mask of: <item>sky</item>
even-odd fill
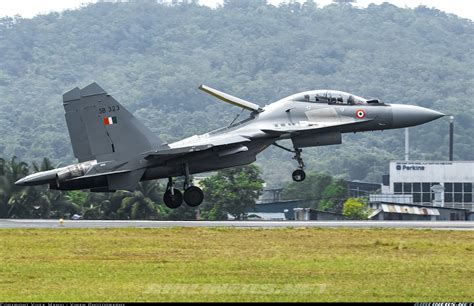
[[[0,17],[19,15],[26,18],[30,18],[38,14],[44,14],[53,11],[61,11],[67,9],[72,9],[77,8],[86,3],[96,2],[96,0],[45,0],[41,1],[35,0],[0,0]],[[470,19],[474,21],[474,0],[357,0],[357,6],[364,7],[371,3],[379,4],[385,2],[389,2],[400,7],[406,7],[413,8],[421,4],[429,7],[433,7],[446,12],[455,14],[461,17]],[[201,4],[207,5],[213,7],[223,2],[223,0],[199,0]],[[314,0],[319,6],[323,6],[333,2],[330,0]],[[268,0],[269,3],[276,4],[289,0]],[[304,0],[299,0],[299,2],[304,2]]]

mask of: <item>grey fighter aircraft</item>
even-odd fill
[[[26,186],[48,184],[51,189],[62,190],[89,189],[94,192],[112,192],[116,190],[135,190],[140,181],[169,178],[163,201],[169,208],[177,208],[185,201],[188,206],[198,206],[203,200],[203,191],[198,187],[193,185],[189,175],[247,164],[255,161],[257,155],[272,144],[293,153],[298,166],[292,175],[293,181],[303,181],[305,177],[302,148],[338,144],[342,143],[341,133],[369,131],[402,128],[422,124],[444,116],[442,113],[418,106],[395,104],[387,104],[375,99],[367,99],[341,91],[331,90],[315,90],[294,94],[263,107],[203,85],[199,87],[203,91],[250,112],[246,119],[206,134],[193,136],[174,143],[164,143],[118,102],[95,82],[82,89],[75,88],[63,95],[63,103],[67,125],[74,153],[78,163],[64,167],[32,174],[19,180],[16,184]],[[173,183],[173,177],[184,176],[183,194]],[[290,139],[293,145],[292,149],[281,146],[277,141]]]

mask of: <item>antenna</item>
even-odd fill
[[[408,161],[409,159],[409,128],[405,128],[405,161]]]
[[[453,154],[454,130],[454,116],[450,115],[449,118],[450,125],[449,132],[449,161],[453,161]]]

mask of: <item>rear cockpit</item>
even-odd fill
[[[375,101],[380,102],[377,100],[368,100],[364,98],[344,92],[340,91],[332,90],[315,90],[313,91],[309,91],[296,94],[289,97],[286,99],[300,102],[319,103],[333,104],[350,105],[363,105],[372,103]]]

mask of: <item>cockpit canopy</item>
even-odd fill
[[[333,104],[356,105],[362,105],[372,103],[381,103],[377,100],[368,100],[364,98],[344,92],[340,91],[332,90],[316,90],[312,91],[309,91],[296,94],[287,98],[290,100],[302,102],[322,103]]]

